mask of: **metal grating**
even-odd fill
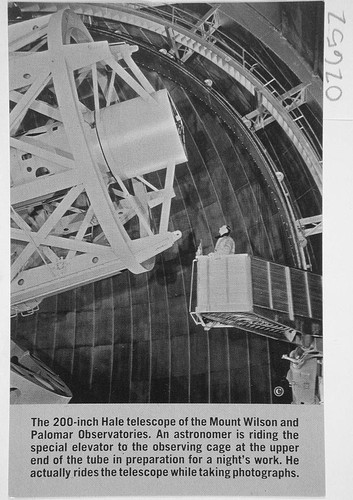
[[[267,266],[267,262],[262,260],[253,258],[251,261],[252,281],[253,289],[253,301],[255,306],[259,306],[269,308],[271,308],[270,295],[268,273]]]
[[[308,305],[308,296],[306,284],[306,274],[301,271],[293,269],[290,269],[290,273],[292,290],[293,306],[295,315],[310,317]]]
[[[308,281],[310,292],[311,305],[312,313],[313,318],[322,319],[322,277],[314,274],[308,273]]]
[[[271,286],[273,301],[273,309],[284,312],[288,312],[288,297],[287,293],[286,284],[285,267],[272,263],[270,264],[271,282]]]

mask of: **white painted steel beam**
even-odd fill
[[[44,102],[39,100],[31,102],[33,103],[27,107],[39,113],[40,113],[57,121],[61,121],[61,116],[59,111],[56,107],[51,106]],[[10,94],[10,101],[17,103],[21,100],[23,96],[20,92],[12,91]]]
[[[220,4],[215,4],[206,13],[200,20],[195,23],[195,27],[191,28],[191,32],[196,33],[201,31],[201,35],[204,40],[208,41],[214,32],[218,29],[219,25],[219,20],[218,11]],[[182,58],[182,62],[185,63],[191,56],[194,52],[193,49],[188,48],[185,52]]]
[[[76,13],[111,19],[125,23],[132,24],[165,36],[165,27],[171,27],[175,35],[175,41],[202,55],[218,66],[237,81],[254,95],[257,88],[263,88],[263,105],[283,129],[302,157],[321,194],[322,191],[322,165],[310,143],[300,128],[293,120],[288,111],[284,109],[282,104],[258,78],[247,68],[221,49],[190,30],[157,15],[129,8],[128,4],[117,4],[104,7],[98,4],[69,4]]]
[[[73,186],[78,184],[80,176],[76,170],[72,170],[72,171],[60,173],[53,176],[46,176],[40,177],[32,181],[11,188],[11,202],[14,206],[18,204],[23,204],[27,201],[45,198],[52,194],[53,192],[58,191],[65,190]]]
[[[14,133],[23,115],[24,110],[27,110],[38,95],[44,88],[49,81],[51,75],[47,68],[39,73],[31,86],[15,106],[10,113],[10,132]]]
[[[47,32],[47,28],[50,17],[50,15],[37,18],[28,20],[12,25],[9,31],[9,50],[14,51],[19,50],[24,47],[28,44],[37,40],[43,36],[45,36]]]
[[[35,53],[29,52],[10,52],[9,65],[9,87],[10,91],[17,89],[24,89],[32,85],[41,73],[47,74],[49,66],[48,54],[46,50],[42,52]]]
[[[170,27],[166,27],[165,29],[167,38],[170,46],[171,46],[173,53],[178,61],[180,58],[179,49],[180,45],[176,44],[174,37],[173,31]]]
[[[79,242],[82,241],[88,229],[92,224],[92,219],[94,215],[92,207],[89,207],[79,228],[74,239],[75,240]],[[74,257],[75,256],[77,251],[75,246],[75,248],[69,251],[66,257],[66,259],[70,259]]]
[[[169,218],[171,205],[171,196],[162,206],[162,210],[160,222],[160,231],[167,231],[168,227]],[[175,166],[176,165],[172,164],[167,167],[167,169],[164,189],[171,191],[173,187],[174,174],[175,170]]]
[[[105,246],[85,242],[80,240],[49,235],[46,238],[40,235],[38,236],[36,232],[31,231],[27,232],[12,228],[11,231],[11,237],[16,240],[28,242],[33,241],[36,245],[37,249],[40,245],[45,246],[66,249],[89,254],[100,255],[114,255],[110,248]]]
[[[42,38],[45,34],[48,48],[39,54],[35,52],[11,53],[12,84],[10,98],[15,105],[10,115],[13,132],[20,130],[11,140],[12,262],[12,304],[14,312],[23,310],[45,297],[128,269],[136,273],[144,272],[153,266],[155,255],[172,246],[181,235],[179,231],[167,232],[175,164],[186,161],[185,152],[174,117],[174,110],[165,91],[155,91],[131,57],[138,47],[114,46],[112,52],[107,42],[94,42],[80,19],[69,10],[62,10],[45,19],[39,39],[25,36],[26,26],[33,27],[33,23],[26,24],[13,35],[13,48],[22,47],[31,40],[36,48],[44,45]],[[126,102],[118,103],[116,74],[138,94],[132,105],[139,106],[144,103],[146,116],[150,116],[149,131],[145,138],[141,130],[141,120],[132,123],[129,134],[139,141],[139,149],[134,141],[126,163],[120,166],[121,177],[115,170],[115,165],[121,155],[116,154],[116,141],[124,129],[117,128],[116,123],[122,109],[129,109],[130,115],[136,113]],[[169,156],[163,162],[153,150],[151,127],[157,135],[161,129],[158,120],[163,124],[165,136],[162,140],[168,147]],[[157,189],[144,179],[143,174],[167,167],[167,179],[165,189]],[[151,193],[156,195],[152,205],[162,204],[162,216],[159,225],[159,235],[152,232],[150,216]],[[88,78],[94,110],[88,108],[84,99],[80,100],[80,87]],[[137,215],[140,236],[132,241],[124,224]],[[23,126],[23,120],[28,112],[41,113],[38,124],[28,131],[28,122]],[[44,89],[47,95],[54,94],[59,108],[37,98]],[[150,159],[147,169],[143,163],[136,168],[135,154]],[[123,59],[131,71],[133,77],[117,62]],[[101,103],[101,96],[106,97],[107,107]],[[129,191],[129,179],[134,192]]]
[[[321,234],[323,229],[322,215],[320,214],[315,216],[303,218],[296,221],[298,229],[301,231],[305,238],[316,234]]]
[[[81,184],[71,189],[51,215],[48,218],[36,234],[38,238],[45,238],[59,221],[64,214],[82,191],[83,187]],[[26,264],[28,260],[36,250],[39,250],[39,244],[33,239],[20,254],[12,264],[11,269],[11,279],[14,279],[21,270]],[[14,215],[14,209],[11,214]]]
[[[308,85],[299,85],[279,96],[278,99],[282,104],[284,109],[289,113],[306,103],[306,92]],[[263,106],[261,96],[260,99],[260,106],[253,111],[245,115],[242,119],[245,124],[256,131],[275,121],[275,119]],[[297,120],[293,118],[295,122]]]
[[[88,283],[114,275],[125,268],[124,263],[115,256],[111,257],[98,257],[91,254],[84,254],[68,260],[64,259],[58,264],[50,264],[29,269],[22,272],[20,277],[12,282],[11,287],[11,305],[14,306],[30,300],[34,298],[39,300],[51,295],[59,293]]]
[[[155,92],[155,90],[137,65],[132,58],[131,55],[125,54],[124,59],[135,76],[141,83],[142,85],[149,94],[151,94]]]
[[[53,153],[48,146],[40,141],[24,135],[21,139],[13,138],[13,136],[10,140],[10,146],[17,150],[25,152],[30,153],[40,158],[44,159],[50,163],[53,163],[63,167],[66,169],[71,169],[75,167],[75,161],[62,154]]]

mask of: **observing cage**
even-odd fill
[[[321,276],[320,238],[321,228],[321,150],[313,147],[301,112],[308,114],[311,84],[288,71],[284,59],[270,64],[238,34],[243,27],[233,21],[223,30],[227,14],[220,4],[191,7],[196,13],[189,18],[183,6],[152,6],[132,4],[69,4],[91,33],[78,36],[73,28],[68,45],[85,49],[93,40],[107,39],[109,50],[124,73],[119,72],[106,55],[98,56],[98,48],[107,42],[93,43],[97,50],[90,64],[87,53],[80,67],[68,62],[61,67],[70,69],[70,85],[63,86],[64,79],[56,74],[31,104],[12,138],[26,141],[26,149],[18,148],[11,177],[21,174],[30,189],[31,181],[60,180],[71,171],[67,164],[75,159],[74,129],[66,109],[64,122],[56,85],[77,97],[78,114],[88,158],[96,165],[94,181],[84,180],[92,188],[81,192],[46,238],[40,230],[76,183],[50,193],[47,200],[37,189],[25,203],[13,206],[32,230],[30,244],[39,235],[41,239],[27,264],[14,276],[13,287],[23,291],[33,270],[52,269],[51,289],[37,286],[25,300],[14,302],[12,328],[13,339],[40,356],[72,388],[73,402],[217,402],[288,403],[294,386],[285,375],[289,363],[299,370],[290,351],[297,345],[301,349],[301,333],[309,331],[313,334],[316,351],[321,350]],[[245,288],[252,289],[254,300],[237,313],[215,285],[215,280],[235,292],[231,276],[217,272],[201,289],[204,298],[214,298],[224,309],[217,311],[211,301],[195,304],[195,290],[202,259],[193,261],[198,240],[204,242],[205,253],[213,250],[213,229],[227,220],[235,230],[236,254],[250,254],[255,281]],[[164,134],[169,122],[179,145],[187,145],[189,161],[175,172],[176,197],[166,224],[182,230],[183,240],[158,258],[153,270],[154,256],[142,261],[138,244],[142,239],[149,247],[151,239],[162,233],[162,215],[173,194],[173,168],[159,161],[147,132],[157,128],[156,145],[167,144]],[[11,53],[39,55],[50,48],[48,27],[43,36],[30,40],[44,18],[63,8],[61,3],[20,4],[20,16],[9,21],[27,26],[26,44]],[[99,250],[113,249],[109,227],[98,214],[100,204],[108,205],[103,196],[93,196],[99,179],[123,228],[116,226],[123,241],[116,260],[102,261]],[[22,232],[22,240],[13,238],[13,260],[26,249],[28,233]],[[45,146],[48,155],[42,157],[28,150],[31,139],[35,146]],[[9,104],[14,110],[16,91],[25,97],[31,86],[12,90]],[[125,273],[115,277],[122,269],[150,273],[138,277]],[[49,153],[61,156],[62,165],[49,160]],[[149,96],[167,111],[158,113]],[[304,398],[310,404],[317,403],[316,395]],[[59,257],[55,265],[50,259],[50,250]],[[44,67],[38,56],[34,71]],[[13,235],[21,229],[13,219]],[[67,268],[71,260],[83,268]],[[59,115],[53,119],[43,105]],[[19,179],[13,190],[27,185]],[[37,311],[40,300],[50,294]],[[163,157],[172,149],[169,142]],[[194,286],[188,287],[192,273]],[[137,262],[143,270],[132,268]]]

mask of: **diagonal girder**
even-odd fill
[[[256,131],[275,121],[275,118],[263,107],[261,96],[261,90],[257,92],[258,98],[258,108],[242,117],[243,122],[250,128]],[[284,108],[288,113],[300,107],[301,105],[306,103],[307,85],[301,84],[279,96],[278,99],[282,104]]]
[[[127,4],[114,4],[104,8],[98,4],[74,4],[70,7],[77,13],[99,17],[103,17],[117,21],[135,25],[145,29],[150,30],[165,36],[165,27],[170,27],[175,35],[175,41],[196,52],[208,59],[221,68],[254,95],[256,89],[261,88],[263,92],[263,105],[278,123],[297,149],[302,157],[320,192],[322,192],[322,166],[320,160],[309,141],[298,125],[293,120],[291,116],[284,108],[278,97],[274,96],[243,62],[238,61],[224,50],[203,38],[189,29],[175,23],[171,20],[159,17],[157,14],[153,14],[151,9],[147,12],[134,9]],[[47,4],[52,8],[54,4]],[[42,8],[45,8],[43,3]]]
[[[298,228],[302,233],[305,238],[313,235],[320,234],[322,233],[323,227],[322,215],[320,214],[315,216],[303,218],[296,221],[297,226]]]
[[[67,9],[52,15],[44,24],[37,44],[35,37],[31,36],[32,48],[47,46],[47,50],[38,53],[30,51],[10,54],[12,75],[10,100],[15,104],[11,112],[12,132],[19,130],[11,139],[11,200],[13,204],[12,243],[12,304],[15,312],[44,297],[128,269],[136,273],[144,272],[153,266],[155,255],[172,246],[181,235],[179,231],[167,232],[172,189],[154,189],[142,174],[165,168],[172,162],[172,178],[167,174],[169,184],[173,184],[175,164],[187,160],[170,98],[165,90],[156,92],[130,56],[138,48],[118,44],[110,48],[106,42],[94,42],[80,19]],[[115,152],[117,135],[110,131],[110,119],[114,127],[120,108],[133,112],[133,105],[125,106],[129,101],[120,100],[117,90],[121,80],[136,92],[135,107],[145,102],[145,114],[161,120],[153,133],[158,135],[160,129],[164,134],[165,149],[172,145],[167,161],[155,160],[155,146],[151,147],[149,169],[142,171],[135,167],[135,175],[122,171],[124,181],[111,168],[111,162],[120,161],[109,151]],[[152,205],[162,204],[158,235],[151,228],[150,190],[159,195]],[[131,237],[124,225],[136,216],[139,222],[139,234],[133,227]],[[109,186],[113,184],[120,187],[114,195]],[[151,141],[149,126],[144,141]],[[32,130],[28,128],[31,118],[36,123]],[[121,59],[127,65],[128,71],[118,63]],[[91,100],[87,101],[87,92],[91,92]],[[133,136],[136,130],[132,128],[129,133]],[[23,32],[22,41],[28,39]]]

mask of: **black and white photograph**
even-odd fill
[[[11,402],[18,403],[70,402],[75,403],[203,403],[322,404],[322,302],[321,298],[322,248],[322,134],[323,2],[264,4],[192,4],[152,6],[75,4],[63,9],[56,3],[18,3],[9,5],[11,153],[11,313]]]
[[[175,494],[176,475],[188,478],[178,494],[323,495],[325,490],[324,451],[325,323],[323,319],[323,184],[325,103],[339,106],[344,96],[342,77],[345,38],[353,25],[342,9],[329,11],[325,1],[135,3],[109,2],[8,2],[9,157],[11,262],[10,363],[10,496],[72,495]],[[83,491],[74,486],[86,482]]]

